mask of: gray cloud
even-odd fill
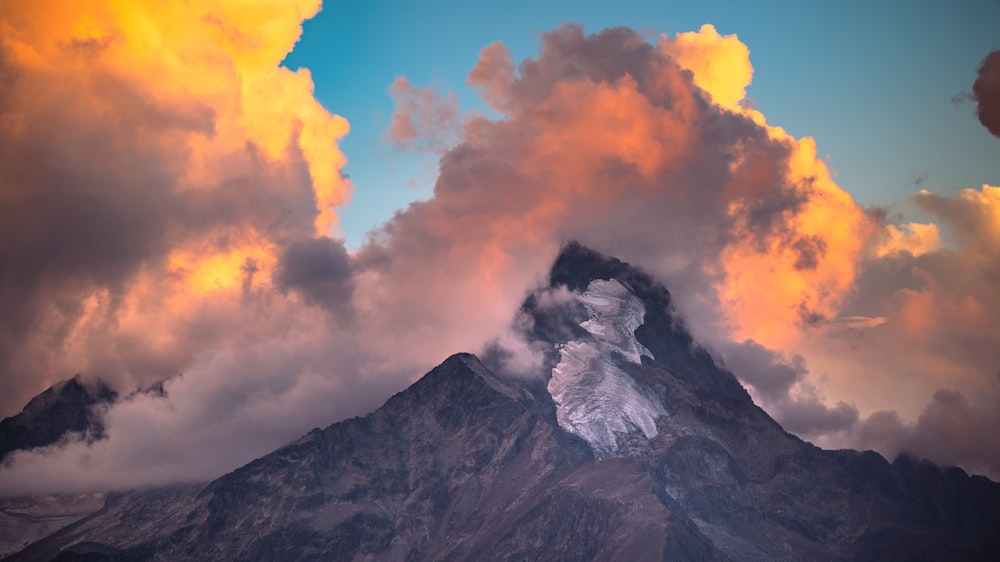
[[[833,407],[827,406],[811,381],[805,359],[797,354],[787,359],[781,354],[749,340],[741,343],[723,341],[715,344],[720,363],[733,372],[749,389],[756,403],[766,409],[786,430],[811,439],[851,429],[858,420],[859,412],[855,406],[840,401]]]
[[[984,127],[995,136],[1000,137],[1000,51],[993,51],[984,58],[979,67],[976,80],[973,86],[973,97],[977,104],[977,116]]]
[[[280,256],[274,276],[274,281],[278,288],[285,291],[295,290],[312,303],[340,311],[344,311],[344,305],[350,300],[352,285],[349,258],[342,242],[326,237],[295,240],[288,245]]]
[[[925,407],[916,421],[912,423],[903,422],[895,411],[879,411],[858,423],[851,431],[852,440],[860,447],[869,447],[880,451],[891,460],[900,454],[906,454],[919,458],[927,458],[944,466],[959,465],[971,472],[985,474],[996,480],[1000,480],[1000,453],[996,446],[996,428],[1000,426],[1000,408],[982,408],[969,403],[968,399],[961,393],[953,390],[939,390]]]

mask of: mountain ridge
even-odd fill
[[[99,511],[26,548],[12,560],[89,559],[140,560],[292,560],[323,559],[386,560],[669,559],[674,560],[995,559],[1000,557],[1000,486],[982,477],[901,456],[892,464],[874,452],[824,451],[790,434],[755,404],[736,379],[696,344],[672,308],[669,292],[640,270],[576,244],[566,246],[554,264],[548,285],[526,299],[524,336],[544,357],[541,376],[497,375],[502,358],[483,362],[467,352],[453,355],[371,413],[318,429],[206,485],[116,495]],[[662,406],[653,431],[615,432],[615,447],[603,452],[565,423],[566,409],[546,388],[571,343],[598,352],[580,366],[579,384],[601,384],[605,377],[620,377]],[[623,325],[617,299],[639,298],[644,310],[641,326]],[[651,354],[627,356],[602,343],[632,337]],[[592,293],[594,280],[616,280],[630,294]],[[541,293],[563,287],[572,295],[552,306]]]

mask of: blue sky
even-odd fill
[[[921,188],[943,194],[1000,181],[1000,139],[991,136],[976,120],[974,103],[953,103],[953,98],[971,90],[978,64],[989,51],[1000,48],[1000,3],[993,0],[811,3],[780,0],[761,3],[621,0],[616,2],[575,1],[480,3],[449,0],[416,3],[374,0],[365,2],[327,1],[321,14],[306,23],[303,37],[285,62],[291,68],[307,67],[312,71],[318,99],[330,110],[347,118],[353,130],[342,143],[355,191],[350,205],[339,214],[347,247],[357,248],[367,232],[413,200],[431,196],[437,164],[433,156],[400,152],[383,140],[394,105],[386,90],[397,76],[406,76],[415,86],[434,86],[443,92],[455,91],[464,109],[483,107],[474,92],[465,86],[466,76],[477,60],[480,49],[494,41],[504,41],[518,61],[536,54],[540,34],[566,22],[580,23],[588,33],[619,25],[635,28],[653,40],[659,35],[696,30],[704,23],[713,23],[721,34],[736,34],[749,47],[756,74],[747,95],[774,125],[782,126],[795,136],[813,136],[837,176],[838,183],[864,205],[881,205],[905,213],[901,200]]]

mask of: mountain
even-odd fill
[[[13,452],[52,445],[71,434],[81,434],[90,439],[101,439],[104,430],[99,410],[116,399],[118,394],[101,382],[86,384],[77,376],[52,386],[31,400],[20,413],[0,421],[0,463]],[[55,495],[0,498],[0,556],[17,550],[102,507],[104,502],[104,494],[82,494],[78,495]]]
[[[789,434],[756,405],[731,373],[718,367],[694,341],[674,311],[668,291],[638,269],[573,243],[565,247],[552,268],[550,284],[527,297],[516,322],[543,363],[538,372],[511,372],[510,352],[494,348],[481,359],[467,353],[454,355],[372,413],[315,431],[208,484],[110,495],[103,508],[19,552],[14,560],[1000,560],[1000,483],[904,456],[891,464],[874,452],[824,451]]]
[[[78,375],[70,379],[60,382],[33,398],[20,413],[0,421],[0,461],[16,450],[27,450],[54,444],[69,433],[89,434],[93,438],[101,438],[103,430],[99,413],[95,411],[99,406],[111,403],[117,398],[117,393],[100,381],[89,385],[82,382]]]

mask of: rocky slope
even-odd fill
[[[318,430],[201,488],[174,488],[108,497],[105,508],[20,551],[14,560],[676,560],[1000,560],[1000,484],[904,457],[891,464],[873,452],[823,451],[789,434],[755,405],[732,374],[719,368],[694,342],[672,310],[669,292],[635,268],[573,244],[565,248],[552,269],[551,288],[566,286],[573,294],[557,298],[546,288],[529,297],[521,311],[527,337],[545,358],[541,373],[504,374],[503,352],[491,353],[483,362],[469,354],[456,354],[369,415]]]

